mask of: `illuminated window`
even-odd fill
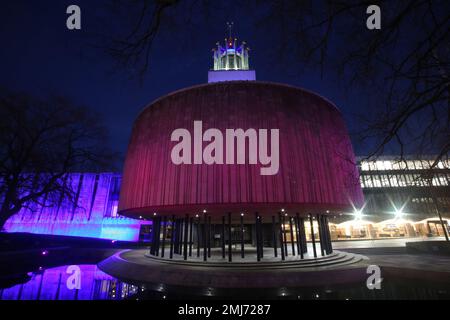
[[[393,175],[388,178],[390,178],[391,186],[394,187],[398,187],[399,185],[398,178],[397,180],[397,175]]]
[[[116,200],[112,202],[111,211],[111,215],[109,216],[113,217],[117,217],[118,215],[117,210],[118,212],[118,201]]]
[[[361,170],[364,171],[369,171],[369,165],[367,161],[365,161],[361,163]]]

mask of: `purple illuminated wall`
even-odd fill
[[[63,201],[60,206],[44,207],[36,207],[32,209],[23,209],[17,214],[9,219],[4,228],[6,232],[26,232],[30,233],[88,237],[129,241],[138,241],[141,224],[147,224],[151,222],[132,219],[117,215],[118,199],[121,180],[120,174],[110,173],[85,173],[71,175],[74,190],[79,190],[77,198],[78,207],[74,207],[71,203]]]
[[[68,285],[73,275],[68,266],[64,266],[43,270],[37,273],[30,273],[31,279],[26,283],[16,285],[10,288],[0,289],[0,300],[101,300],[120,299],[125,298],[130,295],[136,293],[137,287],[126,284],[121,282],[99,270],[96,265],[80,265],[75,267],[80,269],[79,278],[79,290]]]

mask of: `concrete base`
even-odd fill
[[[252,259],[234,262],[214,261],[205,262],[164,259],[146,256],[148,250],[127,250],[118,253],[99,263],[99,268],[105,272],[125,282],[137,285],[145,285],[146,289],[162,291],[172,288],[180,289],[185,292],[193,292],[207,295],[209,291],[252,289],[266,289],[272,292],[286,288],[291,288],[336,285],[354,283],[365,283],[366,279],[367,258],[360,255],[336,251],[331,255],[314,259],[293,259],[283,262],[271,258],[258,263]]]
[[[407,242],[406,245],[406,249],[408,253],[426,253],[431,254],[450,255],[450,242],[446,241],[423,241],[419,242]]]

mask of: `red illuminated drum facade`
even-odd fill
[[[155,212],[159,214],[196,214],[205,209],[214,217],[229,212],[258,212],[263,215],[277,213],[281,208],[301,214],[350,211],[352,202],[360,206],[363,198],[351,143],[340,111],[329,101],[309,91],[286,85],[253,81],[234,81],[202,85],[181,90],[162,97],[145,108],[138,117],[134,125],[125,163],[119,206],[119,213],[133,217],[150,216]],[[193,121],[203,121],[203,132],[210,128],[216,128],[225,133],[226,129],[279,129],[279,172],[274,175],[260,175],[260,165],[240,164],[172,164],[171,151],[177,142],[171,142],[171,134],[175,129],[184,128],[190,131],[193,137]]]

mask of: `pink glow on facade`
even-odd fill
[[[252,81],[233,81],[203,85],[175,92],[157,100],[141,113],[135,123],[126,159],[119,204],[119,212],[130,216],[149,215],[154,212],[165,214],[184,213],[196,213],[206,208],[212,215],[227,212],[257,211],[272,214],[283,208],[301,213],[351,210],[350,202],[362,204],[363,198],[351,143],[341,113],[333,104],[319,96],[305,90],[285,85]],[[171,160],[171,150],[176,143],[170,140],[171,133],[178,128],[185,128],[192,131],[193,121],[203,121],[204,130],[216,128],[224,132],[228,128],[256,129],[269,128],[280,128],[280,171],[274,176],[260,176],[261,165],[237,164],[229,165],[211,164],[174,165]]]

